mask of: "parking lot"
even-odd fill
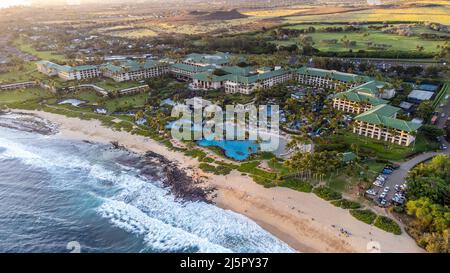
[[[406,186],[403,180],[395,179],[396,175],[392,175],[396,170],[400,169],[400,166],[386,165],[384,169],[379,174],[373,182],[371,188],[366,191],[365,195],[373,200],[377,204],[381,207],[386,207],[392,204],[402,204],[405,202]]]

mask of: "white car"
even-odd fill
[[[385,198],[387,194],[384,192],[382,194],[381,193],[379,197],[381,198]]]

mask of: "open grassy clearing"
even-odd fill
[[[4,91],[0,91],[0,106],[3,106],[5,104],[15,103],[19,103],[31,100],[40,100],[54,97],[54,94],[44,89],[38,88],[30,88],[28,89],[18,90]]]
[[[64,55],[53,53],[55,52],[47,51],[38,51],[34,48],[28,43],[22,39],[16,39],[13,44],[16,47],[22,51],[30,54],[35,56],[40,59],[45,60],[54,60],[59,62],[63,62],[66,61],[66,57]]]
[[[143,85],[146,83],[141,83],[132,81],[118,82],[113,81],[115,80],[109,79],[103,79],[99,81],[92,83],[94,84],[109,91],[121,90],[123,89],[130,88]]]
[[[44,75],[38,72],[36,66],[35,62],[26,62],[23,66],[17,67],[12,67],[8,72],[4,73],[0,73],[0,83],[11,83],[31,80],[34,79],[45,79]]]
[[[403,160],[412,155],[419,153],[438,149],[439,145],[437,142],[433,142],[420,135],[417,136],[415,143],[408,147],[398,145],[386,142],[381,140],[377,140],[357,135],[350,132],[339,134],[327,137],[324,140],[329,143],[336,143],[348,145],[349,147],[353,144],[359,147],[361,155],[365,155],[387,160]]]

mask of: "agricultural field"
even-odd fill
[[[305,22],[372,22],[395,21],[411,21],[434,22],[450,25],[450,7],[447,1],[446,5],[409,8],[375,8],[356,11],[349,11],[326,14],[318,14],[310,15],[307,11],[303,14],[299,16],[284,17],[284,22],[289,24]]]
[[[241,12],[242,14],[253,17],[260,17],[269,18],[274,17],[289,16],[302,12],[308,11],[311,9],[307,8],[290,8],[288,9],[280,8],[278,9],[271,9],[263,10],[249,11]]]

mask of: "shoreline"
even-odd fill
[[[393,235],[359,221],[352,217],[348,211],[334,206],[328,202],[317,197],[313,194],[299,192],[286,188],[277,187],[268,189],[254,182],[251,178],[236,171],[224,176],[220,176],[202,172],[198,167],[199,163],[196,159],[186,156],[180,152],[168,150],[165,146],[149,138],[135,135],[122,131],[115,131],[102,125],[99,120],[83,120],[40,111],[18,110],[10,110],[16,113],[29,113],[49,121],[58,125],[59,132],[56,137],[106,143],[116,142],[128,149],[143,155],[148,151],[161,155],[173,163],[193,177],[205,177],[205,185],[216,189],[215,196],[212,200],[218,207],[230,210],[246,216],[254,221],[263,228],[296,250],[302,252],[369,252],[366,248],[367,244],[372,241],[380,242],[381,252],[424,252],[409,235],[404,232],[400,235]],[[348,238],[340,232],[341,227],[352,234]]]

